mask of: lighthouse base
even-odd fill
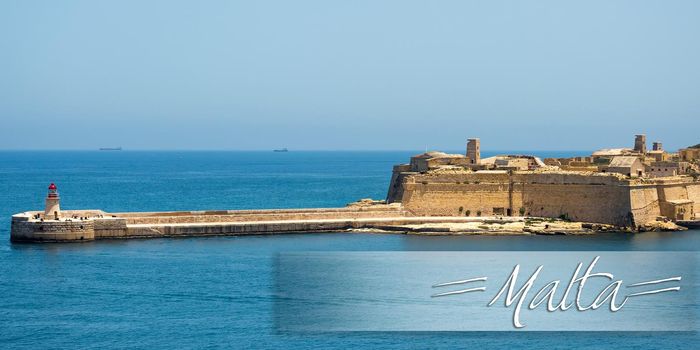
[[[30,221],[28,218],[20,216],[13,216],[11,226],[11,242],[70,242],[91,241],[95,239],[95,235],[94,222],[86,220],[76,221],[55,221],[51,220],[39,221]]]

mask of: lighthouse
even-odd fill
[[[48,188],[48,193],[45,201],[45,205],[44,218],[46,219],[53,218],[57,221],[60,217],[60,212],[59,197],[55,183],[51,183]]]

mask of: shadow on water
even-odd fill
[[[605,233],[588,235],[554,236],[532,235],[504,235],[432,236],[389,234],[355,233],[313,233],[242,236],[221,236],[112,240],[77,243],[11,244],[10,250],[23,254],[40,251],[49,255],[57,253],[83,255],[125,253],[144,253],[168,255],[169,252],[206,253],[212,254],[233,252],[258,253],[274,253],[282,251],[360,251],[364,250],[381,251],[697,251],[700,247],[700,230],[690,230],[678,232]]]
[[[697,251],[700,246],[700,230],[689,230],[678,232],[611,233],[603,233],[591,235],[565,236],[467,236],[406,236],[404,249],[409,250],[474,250],[495,251],[499,250],[528,251],[623,251],[632,250],[653,251],[657,250],[666,251]]]

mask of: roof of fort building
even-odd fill
[[[640,159],[639,158],[634,156],[616,156],[618,157],[614,157],[609,165],[609,167],[630,167],[636,162]]]
[[[424,153],[413,156],[412,158],[463,158],[466,156],[459,154],[450,154],[442,152],[436,151],[430,151]]]
[[[592,156],[619,156],[631,153],[633,152],[633,150],[629,148],[615,148],[611,149],[601,149],[596,151],[592,153]]]

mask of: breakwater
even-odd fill
[[[549,218],[507,217],[420,216],[410,215],[399,205],[374,204],[365,206],[352,206],[341,208],[210,211],[149,212],[109,213],[99,210],[64,211],[59,219],[44,219],[41,212],[24,212],[12,216],[11,238],[12,242],[84,242],[103,239],[115,239],[239,235],[253,235],[326,232],[375,232],[421,234],[583,234],[614,230],[614,226],[561,221]]]
[[[33,211],[16,214],[12,216],[11,238],[13,242],[36,242],[89,241],[97,239],[115,238],[164,237],[218,235],[265,234],[292,232],[324,232],[356,227],[361,228],[380,222],[392,223],[403,220],[403,212],[399,206],[387,206],[363,208],[345,208],[257,210],[221,211],[140,212],[122,213],[109,213],[99,210],[86,210],[64,211],[58,220],[45,218],[42,213]]]

